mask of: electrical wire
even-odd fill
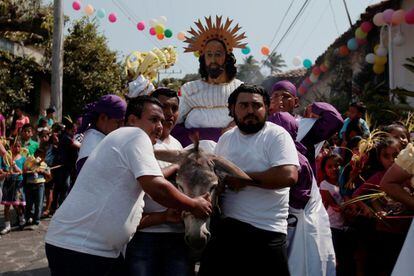
[[[285,12],[282,19],[281,20],[277,29],[275,32],[275,33],[269,45],[272,45],[278,34],[284,21],[292,6],[295,0],[292,0],[288,8]]]

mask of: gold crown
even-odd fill
[[[222,16],[216,16],[215,24],[212,21],[211,17],[205,17],[206,22],[206,26],[204,26],[199,19],[198,22],[194,22],[198,28],[198,32],[192,28],[191,28],[189,32],[193,37],[186,37],[186,41],[183,41],[188,43],[188,47],[186,47],[184,52],[198,52],[201,56],[204,52],[204,48],[209,41],[214,40],[218,40],[222,42],[226,45],[226,49],[227,53],[231,53],[233,50],[233,48],[243,48],[247,46],[247,43],[242,43],[241,39],[242,40],[246,38],[245,33],[237,34],[237,33],[241,28],[237,23],[234,28],[230,28],[230,24],[234,21],[227,18],[224,24],[222,22]]]

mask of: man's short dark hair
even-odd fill
[[[52,107],[50,107],[46,109],[46,114],[49,114],[54,113],[57,111]]]
[[[25,124],[22,126],[22,131],[25,131],[27,129],[31,129],[33,131],[34,130],[31,124],[29,123]]]
[[[160,87],[155,90],[154,91],[151,95],[153,97],[158,99],[160,95],[161,96],[164,96],[170,98],[177,98],[177,99],[179,103],[179,100],[178,93],[175,91],[169,88],[164,87]]]
[[[364,116],[366,111],[366,107],[363,102],[354,102],[350,104],[350,107],[352,107],[356,108],[358,112],[362,114]]]
[[[238,96],[241,93],[245,93],[258,94],[262,96],[263,97],[263,101],[266,107],[266,109],[268,109],[270,104],[270,98],[267,92],[262,86],[246,84],[241,84],[240,86],[233,91],[230,95],[228,99],[228,107],[230,112],[230,116],[235,117],[232,113],[232,107],[236,104]]]
[[[225,62],[224,66],[225,65],[224,69],[229,79],[229,80],[233,80],[236,76],[237,72],[236,61],[236,59],[233,53],[228,53],[226,52]],[[201,75],[202,79],[207,80],[208,78],[208,73],[204,55],[199,56],[199,74]],[[225,44],[221,41],[219,40],[215,40],[221,43],[224,47],[225,50],[226,48]]]
[[[138,117],[139,118],[141,118],[143,110],[144,110],[145,104],[153,104],[157,105],[162,108],[163,106],[159,100],[151,96],[143,95],[145,96],[139,96],[128,100],[127,108],[125,116],[125,121],[126,123],[130,114],[134,115]]]

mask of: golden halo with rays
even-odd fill
[[[184,42],[188,43],[188,47],[185,47],[185,52],[198,52],[201,56],[204,52],[204,48],[209,41],[214,40],[218,40],[222,42],[226,45],[226,49],[227,53],[231,53],[233,50],[233,48],[243,48],[247,46],[247,43],[243,43],[242,40],[246,38],[245,33],[237,34],[237,32],[242,28],[237,24],[232,28],[230,27],[233,21],[233,20],[227,18],[224,24],[222,21],[222,16],[216,16],[214,23],[210,15],[209,17],[205,17],[206,25],[204,27],[199,18],[198,22],[194,22],[199,30],[195,30],[192,28],[187,32],[193,36],[191,37],[184,37],[186,38]]]

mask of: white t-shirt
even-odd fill
[[[153,146],[147,134],[141,129],[134,127],[123,127],[112,132],[106,136],[88,158],[79,175],[73,188],[64,202],[52,218],[45,239],[48,244],[79,252],[105,257],[115,258],[119,256],[122,248],[134,233],[141,219],[144,193],[141,186],[137,182],[137,178],[146,175],[163,176],[153,152]]]
[[[330,183],[325,180],[323,180],[320,184],[320,190],[324,190],[328,191],[337,204],[339,205],[343,203],[343,199],[340,193],[340,189],[339,186],[334,185]],[[339,229],[343,229],[344,227],[344,218],[343,218],[341,213],[335,210],[330,206],[328,206],[327,212],[329,217],[330,225],[331,228]]]
[[[179,223],[165,223],[148,227],[138,230],[141,232],[170,233],[169,232],[181,233],[184,232],[184,225]],[[154,149],[163,150],[182,150],[183,148],[179,141],[170,135],[168,142],[159,140],[156,141],[158,142],[154,145]],[[160,212],[164,212],[167,208],[152,200],[150,196],[146,194],[144,197],[145,206],[144,207],[144,213]],[[162,161],[158,161],[160,167],[163,168],[167,167],[171,165],[171,163]]]
[[[292,165],[299,166],[298,155],[293,141],[291,137],[285,129],[270,122],[266,122],[265,126],[257,133],[249,135],[242,134],[237,127],[230,130],[222,135],[217,144],[215,151],[216,154],[224,157],[234,163],[245,172],[259,172],[264,171],[272,167],[284,165]],[[258,228],[270,231],[282,233],[287,233],[287,225],[289,193],[289,188],[284,188],[272,190],[248,186],[237,192],[227,189],[223,196],[223,204],[222,208],[224,216],[233,218],[250,224]]]
[[[77,162],[81,159],[88,157],[101,141],[105,138],[105,134],[95,129],[88,129],[84,134],[83,140],[81,146],[79,150]]]
[[[180,114],[178,122],[185,122],[185,128],[222,128],[227,127],[229,123],[234,119],[229,116],[227,105],[228,96],[243,83],[239,79],[234,79],[228,83],[218,84],[211,84],[202,80],[198,80],[185,83],[181,88],[180,105]]]

